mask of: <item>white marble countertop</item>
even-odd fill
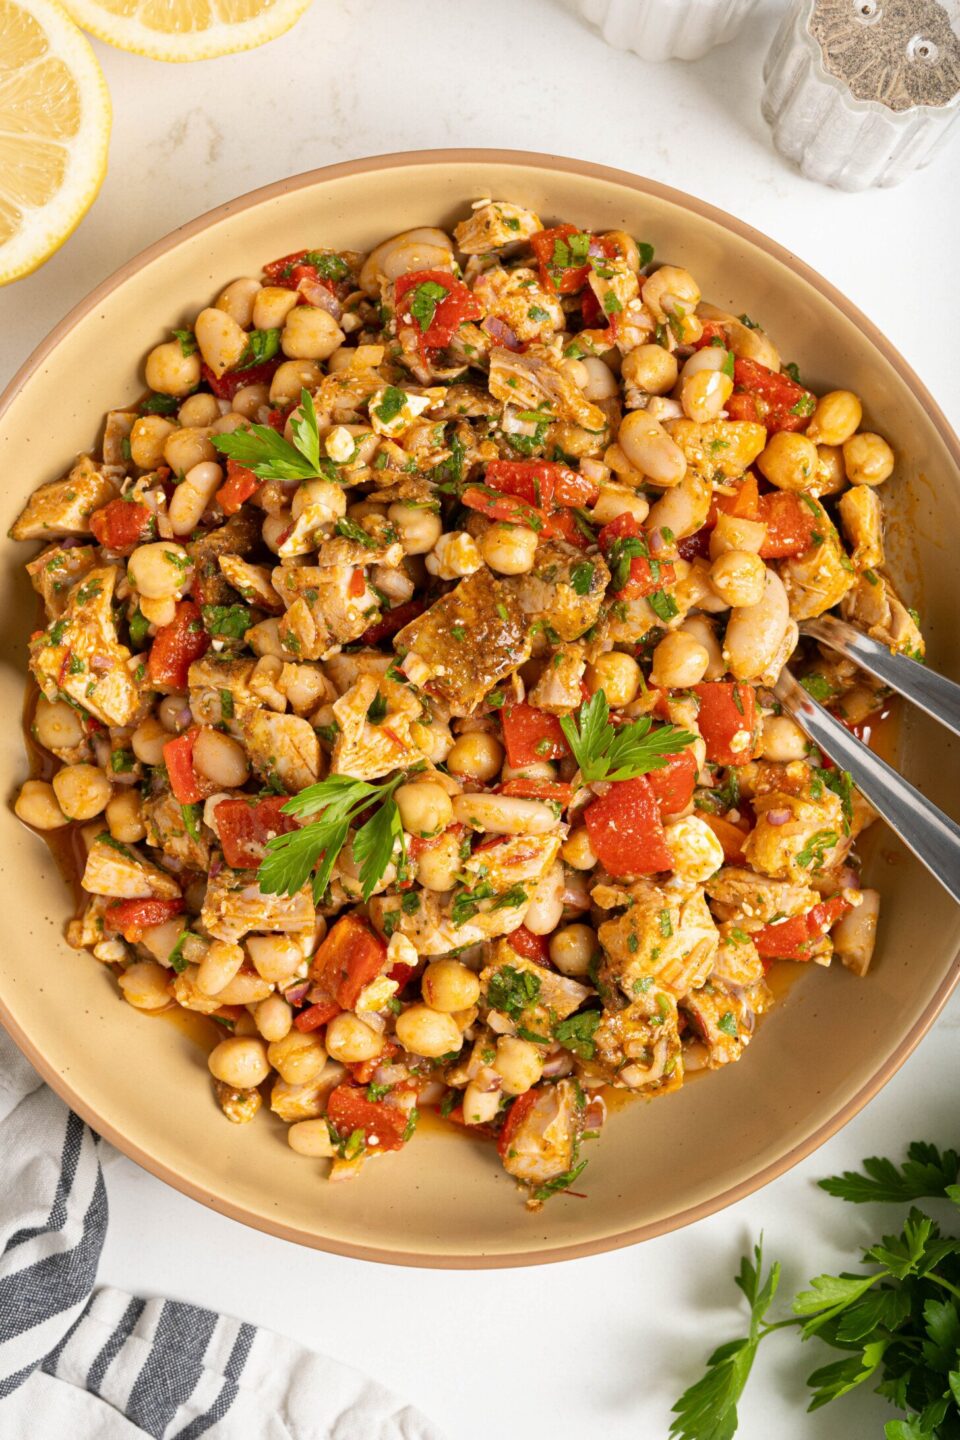
[[[477,6],[440,0],[318,0],[299,27],[265,49],[194,66],[162,66],[97,45],[116,109],[109,176],[91,214],[59,254],[34,276],[0,293],[0,384],[70,306],[125,259],[178,224],[248,189],[327,162],[407,148],[492,145],[581,157],[649,174],[734,212],[805,258],[883,327],[960,427],[957,339],[960,308],[952,261],[960,219],[959,144],[899,189],[851,196],[816,187],[780,163],[759,114],[760,68],[779,6],[766,0],[737,41],[694,65],[650,66],[611,50],[569,14],[562,0],[489,0]],[[742,1251],[763,1226],[770,1253],[784,1258],[784,1294],[818,1271],[847,1264],[878,1217],[837,1203],[815,1188],[813,1180],[920,1136],[957,1144],[955,1090],[959,995],[919,1050],[870,1107],[814,1157],[758,1194],[697,1226],[626,1251],[541,1269],[463,1273],[377,1267],[299,1249],[233,1223],[175,1193],[122,1157],[108,1167],[112,1219],[100,1278],[132,1290],[193,1300],[268,1325],[366,1369],[428,1411],[454,1440],[550,1436],[554,1440],[663,1440],[670,1404],[715,1344],[740,1332],[731,1277]],[[839,1433],[876,1436],[890,1412],[870,1395],[851,1397],[809,1418],[802,1381],[823,1354],[776,1336],[748,1391],[740,1432],[744,1440],[827,1440]]]

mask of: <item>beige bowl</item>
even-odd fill
[[[581,1183],[587,1200],[561,1196],[531,1217],[487,1146],[430,1124],[401,1155],[372,1166],[353,1184],[328,1186],[316,1165],[289,1150],[282,1125],[268,1114],[238,1129],[225,1121],[211,1099],[203,1050],[181,1026],[135,1013],[120,1000],[112,974],[60,938],[72,899],[43,843],[3,808],[0,895],[6,941],[0,948],[0,1019],[51,1085],[93,1126],[146,1168],[205,1205],[285,1238],[348,1255],[397,1263],[463,1267],[540,1263],[626,1245],[690,1222],[740,1198],[798,1161],[844,1124],[891,1076],[924,1034],[957,981],[960,915],[926,873],[884,833],[871,876],[884,892],[882,931],[874,969],[866,980],[811,966],[762,1025],[744,1061],[652,1104],[634,1102],[614,1113]],[[361,249],[404,227],[453,223],[472,199],[492,194],[531,206],[546,220],[569,219],[594,228],[623,228],[655,244],[659,256],[690,267],[713,303],[758,317],[816,388],[847,385],[864,397],[868,420],[888,436],[901,456],[897,479],[884,490],[905,516],[895,533],[895,566],[922,609],[934,667],[960,675],[960,628],[956,623],[960,496],[955,477],[960,448],[932,399],[878,330],[815,273],[736,219],[661,185],[597,166],[511,152],[443,151],[362,160],[290,179],[221,207],[153,246],[97,289],[39,347],[0,400],[3,532],[34,485],[61,475],[67,461],[96,437],[105,409],[139,396],[141,357],[175,325],[189,321],[232,276],[256,272],[262,261],[312,243]],[[27,772],[18,726],[34,602],[22,568],[30,549],[7,542],[3,555],[0,693],[9,721],[2,753],[4,788],[9,795]],[[957,742],[919,721],[902,736],[904,772],[940,804],[957,795]]]

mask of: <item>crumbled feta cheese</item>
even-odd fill
[[[344,425],[338,425],[327,435],[324,442],[326,453],[335,463],[342,464],[347,462],[352,458],[355,448],[354,438],[350,431]]]

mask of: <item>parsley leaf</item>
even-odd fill
[[[498,1010],[513,1020],[517,1020],[523,1012],[537,1002],[541,988],[540,978],[533,971],[520,969],[504,964],[496,970],[487,983],[487,1002],[490,1008]]]
[[[349,829],[361,813],[376,805],[374,812],[355,833],[352,851],[359,864],[362,898],[368,900],[390,862],[396,840],[402,844],[402,827],[393,793],[407,776],[403,771],[388,782],[372,783],[336,773],[300,792],[283,806],[283,813],[308,821],[301,828],[270,839],[258,874],[260,889],[267,894],[297,894],[314,870],[313,891],[317,904],[326,892],[337,856],[346,842]]]
[[[205,628],[212,636],[242,639],[254,622],[251,610],[245,605],[237,603],[228,606],[218,605],[202,605],[201,610]]]
[[[795,856],[796,863],[805,868],[811,868],[815,871],[820,870],[824,865],[827,851],[834,848],[840,839],[836,831],[822,829],[815,832]]]
[[[573,566],[571,573],[571,585],[575,593],[580,596],[585,596],[589,594],[595,570],[594,564],[589,561],[582,561]]]
[[[196,353],[198,346],[193,331],[186,328],[172,330],[172,334],[178,340],[183,357],[187,358]]]
[[[580,1058],[586,1060],[593,1060],[595,1052],[594,1034],[602,1019],[601,1011],[596,1010],[587,1010],[556,1023],[553,1030],[554,1038],[564,1047]]]
[[[870,1202],[908,1202],[921,1197],[946,1195],[960,1178],[960,1153],[952,1149],[941,1151],[934,1144],[914,1141],[908,1148],[906,1161],[900,1167],[887,1158],[871,1157],[862,1160],[863,1172],[850,1171],[818,1181],[820,1187],[831,1195],[851,1203],[860,1204]]]
[[[447,297],[448,291],[446,287],[434,281],[424,281],[415,288],[409,308],[411,315],[423,333],[429,330],[434,318],[437,305]]]
[[[322,474],[317,416],[312,398],[306,389],[301,389],[301,416],[292,421],[293,443],[289,442],[270,427],[254,423],[231,433],[211,436],[213,443],[219,451],[250,470],[260,478],[290,481],[312,479]]]
[[[599,689],[578,711],[576,717],[568,715],[560,717],[560,724],[586,783],[598,780],[618,781],[633,778],[661,768],[668,763],[669,757],[693,743],[694,735],[673,725],[663,725],[654,729],[652,720],[645,716],[616,728],[609,723],[609,709],[605,694]]]
[[[578,1164],[562,1174],[555,1177],[532,1191],[532,1199],[543,1202],[554,1195],[568,1190],[571,1186],[580,1176],[588,1164],[588,1160],[583,1160]]]
[[[248,334],[247,347],[236,367],[237,370],[245,370],[264,363],[274,358],[279,353],[281,333],[280,328],[272,328],[265,330],[253,330]]]

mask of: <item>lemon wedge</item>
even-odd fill
[[[80,26],[102,40],[121,49],[163,61],[179,62],[207,59],[261,45],[280,36],[294,25],[308,7],[311,0],[67,0],[66,8]]]
[[[56,0],[0,0],[0,286],[32,272],[68,238],[94,201],[106,171],[111,111],[105,80],[90,46]]]

